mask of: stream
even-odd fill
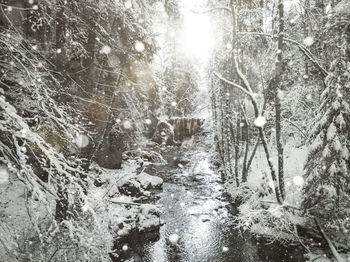
[[[156,204],[161,210],[161,217],[165,223],[159,231],[141,234],[133,234],[122,242],[130,248],[121,255],[116,261],[170,262],[177,261],[191,262],[228,261],[242,262],[251,261],[257,262],[262,261],[280,262],[285,261],[304,261],[303,251],[300,247],[290,246],[286,247],[275,243],[269,245],[264,243],[265,241],[254,238],[248,233],[235,228],[234,219],[235,209],[228,201],[225,195],[221,178],[211,165],[205,147],[190,152],[189,163],[184,165],[178,163],[178,159],[184,156],[183,152],[172,149],[161,152],[163,156],[168,161],[168,165],[163,167],[151,166],[146,172],[162,177],[164,181],[163,190]],[[180,236],[177,244],[169,242],[169,236],[173,234]]]

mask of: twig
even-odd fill
[[[139,203],[129,202],[116,201],[110,200],[111,203],[115,204],[128,205],[133,205],[140,206],[143,205]]]
[[[306,57],[318,68],[324,77],[328,75],[329,73],[326,69],[322,67],[318,61],[314,58],[314,56],[309,49],[297,41],[293,39],[288,38],[284,38],[285,41],[295,44]],[[277,38],[277,35],[267,34],[269,33],[250,32],[238,32],[237,35],[249,35],[264,36],[272,38]]]
[[[284,120],[286,121],[297,129],[302,135],[306,140],[308,137],[301,129],[301,128],[296,125],[296,124],[289,120],[290,119],[285,118]]]
[[[56,249],[50,257],[47,262],[50,262],[56,254],[59,249],[61,248],[59,247],[56,248]]]

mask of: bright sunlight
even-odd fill
[[[207,60],[210,56],[212,48],[214,43],[214,39],[211,30],[210,18],[205,14],[195,12],[195,1],[183,1],[183,8],[184,28],[182,46],[183,50],[189,55],[194,57],[200,60]]]

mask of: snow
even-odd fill
[[[106,45],[104,45],[100,50],[100,54],[104,54],[108,55],[111,51],[111,47],[110,47]]]
[[[161,224],[160,215],[160,211],[155,205],[149,204],[143,204],[141,207],[141,213],[139,214],[138,221],[138,230],[141,231],[150,231],[160,226]]]
[[[5,167],[1,167],[0,165],[0,184],[4,184],[8,182],[9,178],[9,174],[7,169]]]
[[[302,186],[304,183],[304,178],[301,176],[295,176],[293,179],[293,183],[297,186]]]
[[[137,174],[137,169],[139,165],[137,160],[130,159],[124,162],[122,170],[113,170],[103,169],[100,179],[106,182],[100,187],[92,188],[88,194],[90,201],[89,205],[94,207],[95,213],[100,217],[108,218],[108,224],[117,237],[124,237],[135,231],[142,232],[152,230],[159,227],[162,223],[160,219],[160,212],[157,206],[150,204],[140,204],[135,202],[139,196],[149,195],[149,191],[145,191],[147,187],[158,187],[163,183],[162,179],[145,173]],[[128,189],[136,190],[131,194],[128,193]],[[122,187],[124,191],[127,195],[121,193]]]
[[[123,122],[123,126],[125,129],[129,129],[132,128],[132,125],[130,121],[127,120]]]
[[[150,189],[161,188],[163,183],[163,179],[159,177],[155,176],[152,176],[144,172],[141,172],[136,178],[136,179],[140,184],[142,188],[146,189]]]
[[[303,41],[303,44],[306,46],[311,46],[314,42],[314,38],[310,36],[306,37]]]
[[[257,127],[264,127],[265,123],[266,125],[266,121],[265,117],[261,116],[258,116],[254,121],[254,125]]]
[[[146,49],[145,48],[144,44],[140,41],[136,41],[135,44],[135,50],[138,52],[142,52]]]
[[[222,252],[226,253],[227,252],[229,251],[229,248],[224,246],[223,248],[222,246]]]
[[[75,138],[75,144],[80,148],[84,148],[88,146],[90,141],[89,142],[89,138],[85,135],[83,134],[77,134]]]
[[[126,0],[124,3],[125,8],[129,9],[132,8],[132,4],[131,0]]]
[[[171,244],[175,245],[179,242],[180,238],[180,237],[179,235],[174,233],[174,234],[169,235],[169,236],[168,238]]]
[[[128,244],[127,246],[126,244],[122,246],[122,250],[125,251],[127,251],[129,249]]]

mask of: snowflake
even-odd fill
[[[126,244],[122,246],[122,250],[125,251],[127,251],[129,249],[127,244]]]
[[[222,252],[226,253],[227,252],[229,251],[229,248],[224,246],[223,248],[222,246]]]
[[[304,184],[304,180],[302,176],[295,176],[293,179],[293,183],[297,186],[302,186]]]
[[[139,41],[136,41],[135,44],[135,50],[138,52],[143,52],[145,49],[145,47],[143,43]]]
[[[85,148],[89,143],[89,139],[86,135],[82,134],[77,134],[76,139],[75,137],[75,142],[78,147],[81,148]]]
[[[171,106],[175,107],[177,104],[174,100],[172,103],[171,101]]]
[[[314,41],[313,37],[309,36],[307,37],[303,40],[303,44],[306,46],[311,46],[314,42]]]
[[[127,120],[123,122],[123,127],[126,129],[130,129],[132,126],[131,122]]]
[[[149,119],[146,119],[145,122],[148,126],[149,125],[153,122]]]
[[[262,127],[266,124],[266,120],[265,117],[261,116],[258,116],[254,121],[254,125],[257,127]]]
[[[101,54],[105,54],[108,55],[111,51],[111,47],[110,47],[106,45],[105,45],[101,48],[100,52]]]
[[[126,0],[124,4],[125,8],[132,8],[132,4],[130,0],[127,0],[127,2]]]
[[[284,99],[282,98],[286,96],[285,95],[284,91],[280,90],[279,89],[277,95],[279,99]]]
[[[171,234],[169,237],[169,242],[170,240],[171,244],[177,244],[180,238],[181,237],[177,234]]]

